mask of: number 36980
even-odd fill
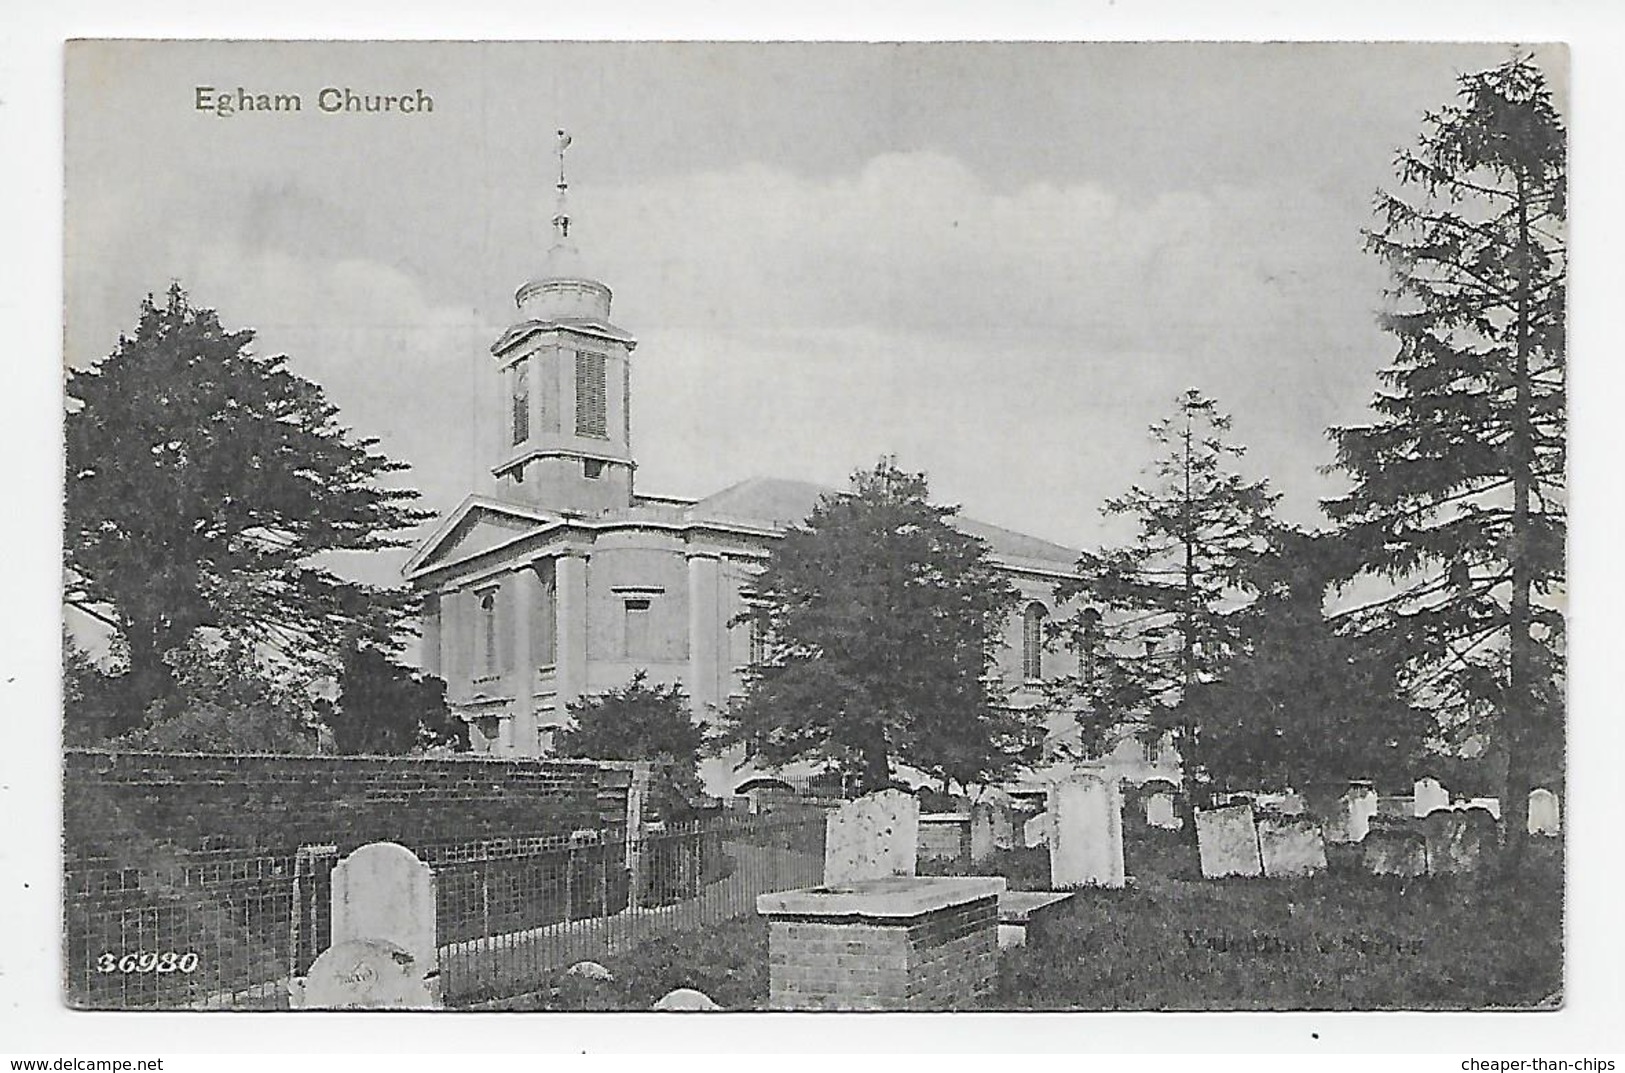
[[[193,952],[162,951],[158,952],[143,952],[119,955],[104,953],[97,958],[96,967],[100,973],[168,973],[172,972],[191,973],[199,966],[199,956]]]

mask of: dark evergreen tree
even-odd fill
[[[1384,327],[1398,340],[1397,356],[1382,373],[1371,424],[1332,429],[1338,463],[1353,483],[1348,493],[1325,504],[1366,571],[1394,584],[1393,594],[1356,612],[1358,621],[1410,654],[1411,693],[1440,711],[1443,722],[1470,725],[1476,746],[1500,757],[1508,865],[1516,865],[1525,838],[1527,797],[1537,759],[1560,749],[1562,730],[1563,618],[1558,608],[1565,579],[1565,423],[1566,135],[1541,69],[1527,56],[1460,78],[1458,102],[1427,114],[1418,146],[1398,153],[1399,194],[1378,194],[1379,227],[1366,233],[1367,247],[1389,265],[1393,280]]]
[[[1112,726],[1133,725],[1147,742],[1171,735],[1183,764],[1185,801],[1196,805],[1206,800],[1207,774],[1201,744],[1202,713],[1193,686],[1219,677],[1242,644],[1239,613],[1255,595],[1250,566],[1267,548],[1276,496],[1264,481],[1249,482],[1228,467],[1245,449],[1224,439],[1231,422],[1212,400],[1192,388],[1178,399],[1178,411],[1149,430],[1161,452],[1149,468],[1154,481],[1108,501],[1102,511],[1108,518],[1125,517],[1137,524],[1134,538],[1120,546],[1083,554],[1078,563],[1078,579],[1057,586],[1057,603],[1080,605],[1051,628],[1082,653],[1089,674],[1080,676],[1071,702],[1086,741],[1108,743]]]
[[[1202,758],[1221,789],[1306,790],[1325,786],[1339,793],[1351,779],[1409,782],[1424,751],[1432,721],[1406,698],[1397,681],[1401,655],[1382,646],[1386,638],[1339,631],[1323,610],[1326,596],[1343,570],[1338,542],[1324,536],[1283,528],[1273,534],[1270,550],[1251,567],[1258,598],[1237,616],[1239,650],[1217,677],[1194,686],[1202,721]]]
[[[336,750],[345,754],[400,755],[431,748],[464,750],[468,749],[467,725],[453,716],[445,701],[445,681],[435,676],[417,673],[396,663],[388,653],[370,645],[357,644],[346,651],[339,678],[340,697],[328,720]]]
[[[803,526],[785,533],[755,585],[756,599],[744,617],[765,641],[766,658],[753,669],[746,699],[732,714],[732,735],[753,745],[770,764],[821,756],[852,776],[863,793],[888,786],[897,761],[960,783],[980,781],[1031,757],[1040,733],[1031,714],[1006,708],[992,679],[1003,630],[1017,602],[1017,591],[993,562],[985,542],[955,530],[950,520],[958,509],[931,505],[925,474],[902,472],[890,458],[853,475],[850,490],[824,497]]]
[[[70,375],[67,385],[65,562],[67,602],[113,627],[125,655],[118,730],[136,727],[156,700],[162,709],[176,693],[168,656],[206,626],[235,642],[301,662],[319,654],[332,664],[342,642],[360,637],[386,642],[409,609],[404,595],[343,580],[313,559],[322,553],[364,551],[402,545],[406,530],[427,516],[407,506],[417,492],[380,486],[378,479],[407,467],[372,450],[377,440],[353,438],[317,385],[288,371],[283,356],[260,357],[251,352],[252,331],[227,331],[212,310],[194,308],[177,283],[162,302],[145,299],[134,335],[121,337],[115,350],[95,368]]]

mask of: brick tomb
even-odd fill
[[[762,894],[757,900],[758,913],[768,919],[770,931],[770,1007],[781,1010],[943,1010],[975,1006],[994,986],[998,961],[999,898],[1007,882],[1001,877],[921,877],[899,876],[825,887]]]

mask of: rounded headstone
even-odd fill
[[[597,962],[588,960],[575,963],[566,970],[566,975],[593,980],[601,980],[606,981],[613,980],[613,974],[604,966]]]
[[[310,969],[304,986],[304,1006],[313,1009],[429,1009],[435,1006],[422,970],[411,953],[397,944],[379,940],[351,940],[334,945],[320,955]]]
[[[721,1009],[715,1002],[702,992],[689,988],[679,988],[668,993],[655,1003],[652,1009],[656,1011],[713,1011]]]

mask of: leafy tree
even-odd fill
[[[1410,655],[1411,689],[1450,721],[1475,725],[1478,742],[1500,756],[1508,864],[1515,867],[1524,846],[1527,797],[1536,758],[1561,747],[1564,622],[1557,603],[1565,581],[1566,492],[1564,479],[1566,135],[1541,69],[1527,56],[1459,79],[1458,102],[1426,115],[1418,145],[1396,157],[1400,194],[1378,193],[1379,227],[1366,233],[1367,247],[1390,266],[1392,309],[1381,320],[1398,345],[1397,357],[1382,373],[1371,424],[1333,428],[1337,465],[1352,481],[1348,493],[1324,505],[1356,552],[1361,570],[1393,583],[1393,594],[1354,613],[1364,627],[1385,632]]]
[[[984,780],[1031,756],[1037,731],[1032,714],[1005,708],[991,679],[1003,629],[1017,603],[1017,592],[992,561],[986,545],[949,524],[957,509],[929,504],[926,475],[906,472],[887,458],[852,476],[850,490],[823,497],[803,526],[784,533],[755,584],[756,597],[744,617],[765,641],[766,658],[753,668],[746,698],[732,714],[732,736],[751,744],[769,764],[818,756],[853,774],[862,793],[890,786],[894,761],[963,783]]]
[[[556,747],[562,756],[609,760],[644,760],[654,762],[669,772],[676,786],[692,796],[698,789],[697,763],[707,741],[705,729],[694,721],[688,699],[679,685],[649,685],[646,672],[637,671],[627,685],[602,694],[586,697],[568,706],[573,723],[559,734]]]
[[[133,336],[122,336],[113,352],[93,369],[71,374],[67,384],[65,561],[67,602],[113,627],[127,656],[119,722],[135,727],[154,701],[172,711],[176,684],[166,656],[186,644],[200,627],[211,627],[234,639],[297,662],[332,653],[336,637],[388,637],[407,612],[405,596],[346,581],[311,560],[324,552],[363,551],[402,545],[404,530],[427,516],[407,506],[417,492],[379,487],[376,479],[407,467],[372,450],[377,440],[352,438],[317,385],[288,371],[283,356],[261,357],[251,352],[252,331],[226,331],[213,310],[195,308],[177,283],[161,303],[147,296]]]
[[[1135,537],[1120,546],[1081,556],[1076,579],[1057,586],[1057,603],[1081,602],[1081,606],[1053,627],[1083,653],[1093,671],[1077,684],[1076,709],[1085,740],[1106,741],[1108,727],[1130,722],[1148,742],[1171,735],[1182,762],[1185,799],[1191,806],[1205,800],[1206,775],[1200,737],[1202,718],[1193,686],[1219,677],[1242,642],[1238,612],[1255,594],[1250,566],[1267,548],[1276,496],[1264,481],[1248,482],[1226,466],[1245,449],[1223,439],[1232,424],[1212,400],[1192,388],[1179,397],[1175,414],[1149,430],[1161,452],[1149,469],[1154,481],[1106,502],[1103,514],[1134,520]]]
[[[416,674],[394,662],[387,653],[373,646],[356,644],[346,652],[339,678],[340,695],[337,707],[328,719],[336,751],[346,754],[402,755],[424,748],[442,747],[465,751],[468,747],[466,724],[453,716],[445,702],[445,682],[436,676]]]
[[[303,754],[318,752],[322,732],[315,715],[317,707],[296,682],[269,676],[263,665],[245,645],[198,635],[182,646],[166,653],[174,691],[162,700],[155,700],[145,725],[115,740],[116,745],[133,749],[225,753],[261,752]]]
[[[1400,690],[1397,677],[1398,654],[1380,647],[1382,639],[1339,631],[1322,610],[1326,595],[1340,573],[1339,544],[1322,536],[1284,528],[1275,533],[1271,549],[1254,564],[1255,603],[1237,614],[1241,652],[1227,663],[1220,676],[1193,687],[1202,713],[1202,756],[1217,784],[1227,789],[1302,790],[1357,778],[1390,782],[1410,779],[1426,742],[1430,721]]]

